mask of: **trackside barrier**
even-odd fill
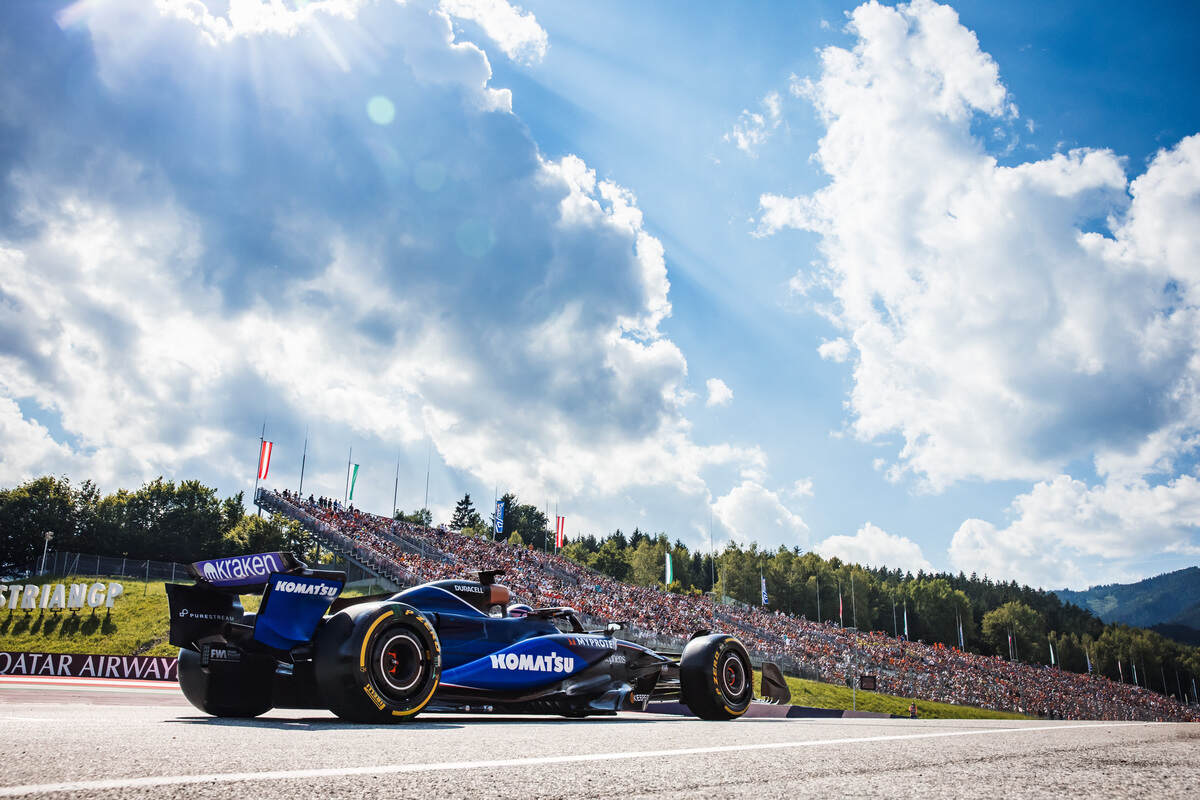
[[[9,652],[0,651],[0,676],[99,678],[136,680],[177,681],[177,657],[131,656],[84,654]]]

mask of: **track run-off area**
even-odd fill
[[[1200,724],[878,719],[742,719],[728,724],[644,713],[587,719],[428,714],[400,727],[348,725],[325,712],[277,710],[255,720],[215,720],[191,708],[173,686],[107,686],[102,683],[0,682],[0,797],[323,797],[683,797],[1006,796],[1193,797],[1200,782]]]

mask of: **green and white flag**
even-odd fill
[[[349,500],[353,500],[354,489],[357,476],[359,469],[360,464],[353,464],[353,469],[349,492]]]
[[[668,586],[673,582],[673,569],[671,555],[669,551],[665,555],[665,585]]]

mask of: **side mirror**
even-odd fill
[[[616,622],[610,622],[606,624],[605,629],[606,635],[611,636],[623,629],[623,624]]]

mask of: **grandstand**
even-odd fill
[[[879,690],[895,695],[1061,719],[1200,721],[1197,708],[1137,686],[1113,681],[1107,678],[985,656],[943,646],[912,642],[880,632],[857,631],[760,608],[719,605],[708,598],[672,594],[656,588],[623,584],[559,556],[472,537],[442,528],[426,528],[339,506],[338,502],[259,489],[255,502],[300,522],[335,553],[399,586],[470,575],[480,569],[502,569],[515,597],[534,606],[569,606],[599,623],[609,620],[624,622],[629,638],[663,649],[680,649],[695,629],[727,630],[743,641],[755,661],[774,660],[789,674],[845,685],[853,675],[867,673],[879,676]]]

